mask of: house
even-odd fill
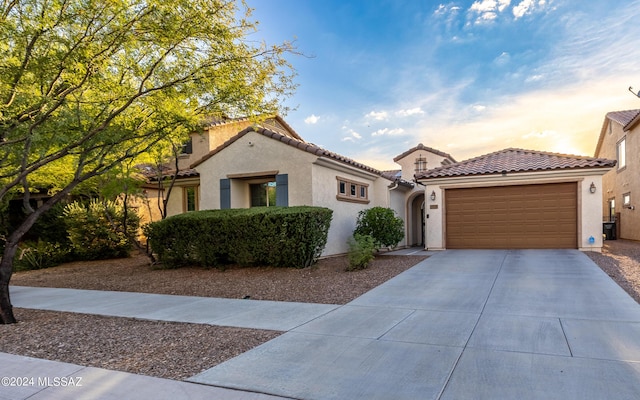
[[[606,221],[616,221],[617,237],[623,239],[640,240],[640,213],[636,209],[636,201],[640,193],[640,131],[640,109],[610,112],[606,114],[600,133],[595,152],[595,157],[603,157],[617,160],[617,166],[603,176],[603,189],[601,194],[603,201],[603,213]]]
[[[171,195],[167,214],[172,215],[196,209],[214,209],[304,205],[327,207],[334,213],[323,257],[348,252],[347,240],[352,234],[360,211],[376,206],[389,207],[404,221],[405,238],[398,246],[420,246],[432,250],[463,248],[571,248],[600,251],[602,244],[601,208],[602,176],[616,165],[612,160],[515,149],[508,149],[460,162],[447,153],[420,144],[393,158],[400,168],[392,171],[381,171],[307,142],[280,118],[276,117],[257,125],[247,120],[216,121],[210,124],[203,134],[194,134],[180,157],[175,194]]]
[[[607,159],[575,156],[510,148],[456,163],[425,171],[416,175],[417,183],[425,185],[426,201],[426,248],[435,250],[448,249],[484,248],[489,249],[551,248],[575,248],[587,251],[600,251],[602,246],[602,199],[603,183],[602,176],[613,168],[617,162]]]
[[[448,155],[420,145],[403,154],[398,160],[403,168],[396,171],[381,171],[299,139],[264,128],[248,127],[237,134],[190,166],[198,171],[201,182],[200,202],[201,209],[247,208],[245,207],[279,205],[283,206],[304,205],[326,207],[333,210],[333,218],[323,256],[346,253],[348,249],[347,241],[355,229],[358,212],[375,206],[390,207],[405,223],[405,240],[398,245],[422,244],[421,205],[424,201],[424,192],[416,187],[407,177],[415,173],[416,158],[424,161],[419,168],[427,168],[430,162],[436,165],[454,161]]]

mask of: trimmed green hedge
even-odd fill
[[[328,232],[333,212],[327,208],[300,206],[296,207],[261,207],[245,209],[211,210],[184,213],[145,226],[145,232],[152,250],[167,267],[175,267],[191,263],[207,266],[221,266],[232,263],[243,265],[264,265],[301,268],[309,266],[316,262],[326,244]]]

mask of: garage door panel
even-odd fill
[[[445,193],[446,225],[446,248],[459,248],[577,248],[577,183],[562,183],[558,184],[530,185],[461,189],[448,189]]]

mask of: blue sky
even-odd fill
[[[296,94],[285,103],[294,108],[284,119],[306,140],[379,169],[395,169],[394,157],[420,143],[451,154],[457,161],[510,147],[592,156],[605,114],[609,111],[640,108],[640,100],[627,91],[629,86],[640,89],[640,0],[489,0],[445,2],[418,0],[247,0],[260,27],[250,38],[273,44],[294,39],[298,50],[306,55],[288,57],[298,73]]]

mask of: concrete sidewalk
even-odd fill
[[[194,382],[306,399],[637,399],[640,392],[640,306],[620,288],[585,255],[578,251],[448,251],[435,255],[350,303],[237,357],[189,379]]]
[[[335,305],[215,298],[108,291],[26,287],[12,286],[11,291],[12,304],[16,307],[122,317],[215,325],[269,330],[288,331],[340,307]]]
[[[65,400],[69,399],[92,400],[151,399],[157,400],[210,399],[239,400],[276,400],[284,398],[261,394],[151,377],[109,370],[8,354],[0,352],[0,399],[13,400]]]

